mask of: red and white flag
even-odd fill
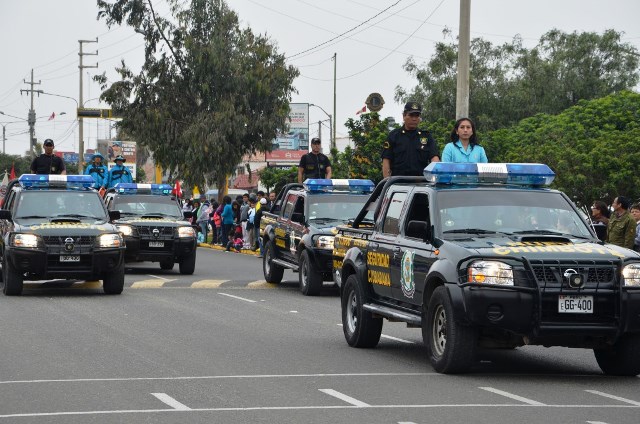
[[[356,112],[356,115],[358,115],[362,113],[365,113],[367,108],[366,105],[361,108],[361,109]]]
[[[55,112],[52,112],[52,113],[48,119],[48,121],[52,120],[54,119],[56,115],[55,116]]]
[[[16,178],[14,163],[12,163],[12,165],[10,173],[10,180],[12,180]]]
[[[176,180],[175,183],[172,193],[173,194],[177,197],[182,197],[182,192],[179,180]]]

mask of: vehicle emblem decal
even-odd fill
[[[74,243],[74,239],[70,237],[66,237],[64,241],[65,245],[64,246],[66,251],[73,251],[75,247]]]
[[[403,294],[408,298],[413,298],[415,292],[414,271],[414,260],[415,252],[407,250],[405,251],[401,260],[401,276],[400,281]]]
[[[152,231],[153,237],[157,239],[158,237],[159,239],[160,234],[159,230],[156,228],[155,227]]]

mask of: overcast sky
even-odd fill
[[[237,12],[243,26],[250,26],[254,32],[268,35],[299,70],[302,75],[294,82],[298,91],[292,101],[317,104],[333,115],[334,64],[330,57],[337,53],[337,136],[347,136],[343,123],[362,107],[368,94],[379,91],[386,103],[381,115],[401,119],[401,106],[393,100],[395,86],[413,87],[416,82],[401,67],[411,55],[419,63],[426,62],[433,55],[435,42],[445,40],[443,31],[446,27],[457,36],[460,0],[248,0],[228,0],[229,6]],[[28,148],[28,128],[25,122],[30,105],[30,96],[19,91],[30,88],[25,82],[34,69],[35,89],[79,99],[78,40],[99,40],[85,45],[84,52],[98,52],[98,56],[84,56],[84,64],[100,66],[83,70],[85,107],[109,108],[95,100],[100,94],[100,87],[89,80],[91,76],[105,71],[111,80],[118,79],[113,68],[123,59],[137,73],[143,60],[143,39],[129,28],[107,28],[103,21],[96,21],[98,9],[94,0],[0,0],[0,112],[0,123],[6,124],[6,153],[21,154]],[[542,34],[554,28],[569,32],[614,30],[624,32],[624,40],[640,49],[640,0],[471,0],[471,37],[482,37],[495,43],[505,43],[519,33],[527,46],[534,46]],[[37,118],[36,135],[40,141],[53,137],[59,151],[73,151],[78,149],[77,122],[75,118],[76,100],[40,94],[33,102]],[[85,121],[86,148],[95,148],[97,138],[109,137],[109,121],[89,119]],[[327,117],[320,109],[312,107],[310,111],[311,135],[317,134],[317,122]],[[306,54],[297,54],[332,39],[360,24],[358,28],[344,36]],[[166,0],[153,0],[154,6],[164,14],[168,11]],[[326,127],[323,131],[323,140],[328,140]],[[56,113],[56,119],[48,120],[52,113]]]

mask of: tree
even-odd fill
[[[635,47],[621,41],[622,34],[609,29],[601,35],[591,32],[567,34],[558,30],[551,30],[542,36],[537,45],[530,50],[522,46],[521,38],[516,37],[511,42],[496,46],[480,38],[471,41],[470,92],[470,114],[481,131],[492,130],[516,124],[522,119],[541,113],[558,113],[584,99],[590,100],[635,87],[640,79],[638,66],[640,55]],[[427,64],[417,65],[411,57],[404,65],[405,70],[416,77],[417,85],[411,89],[397,87],[395,97],[397,101],[415,100],[423,103],[423,117],[427,122],[443,118],[449,120],[455,118],[455,105],[457,54],[457,44],[437,43],[435,53]]]
[[[152,150],[156,162],[190,185],[204,186],[211,180],[221,187],[244,155],[271,149],[271,140],[276,136],[276,129],[285,127],[294,80],[299,71],[285,63],[285,59],[266,36],[252,34],[251,29],[239,27],[238,17],[223,0],[191,0],[187,5],[177,0],[167,0],[173,10],[173,20],[157,16],[151,0],[118,0],[112,4],[99,0],[99,19],[105,19],[108,26],[126,24],[145,36],[145,62],[139,74],[135,75],[123,62],[117,69],[122,79],[109,85],[104,74],[100,79],[105,90],[102,96],[122,118],[119,127],[141,145]]]
[[[588,205],[595,200],[603,200],[609,203],[618,195],[624,195],[634,199],[640,198],[640,152],[637,147],[640,136],[640,94],[626,91],[590,101],[582,100],[576,105],[556,115],[540,114],[523,120],[517,125],[485,134],[483,145],[491,162],[538,162],[548,164],[556,174],[553,187],[563,191],[580,206]]]
[[[261,183],[267,188],[267,191],[275,190],[278,194],[280,191],[286,184],[295,182],[297,181],[298,167],[292,167],[288,169],[280,169],[272,167],[266,167],[259,171],[258,171]]]

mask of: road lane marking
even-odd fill
[[[171,407],[176,410],[184,411],[191,410],[191,408],[190,408],[164,393],[151,393],[151,396],[152,395],[167,405]]]
[[[165,281],[159,280],[143,280],[135,282],[129,287],[134,289],[145,288],[162,288],[165,283]]]
[[[193,288],[218,288],[224,283],[228,281],[229,280],[202,280],[194,282],[193,282],[190,287]]]
[[[620,397],[606,393],[594,390],[585,390],[586,392],[601,396],[612,399],[616,400],[636,406],[640,406],[640,402]]]
[[[381,337],[384,338],[403,343],[410,344],[415,344],[414,342],[399,338],[382,334]]]
[[[480,389],[494,393],[509,398],[522,402],[529,405],[538,406],[546,406],[545,404],[540,402],[523,397],[507,392],[497,389],[490,387],[479,387]]]
[[[398,422],[398,424],[415,424],[417,423],[411,422]]]
[[[233,295],[225,293],[218,293],[221,295],[227,296],[232,298],[244,301],[251,303],[256,303],[256,301],[254,300],[249,299]]]
[[[371,406],[371,405],[339,392],[332,389],[319,389],[321,392],[339,399],[354,406],[361,407],[367,407]]]
[[[599,421],[586,421],[587,424],[607,424],[607,423]]]
[[[172,281],[175,279],[171,279],[159,276],[148,274],[147,275],[149,276],[156,279],[159,279],[167,281]]]

